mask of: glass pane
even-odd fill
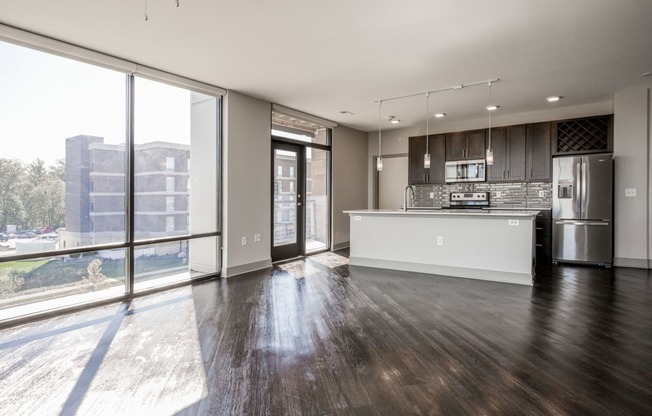
[[[298,156],[296,152],[276,149],[274,155],[274,170],[277,174],[274,180],[275,185],[274,192],[274,234],[273,243],[274,247],[289,244],[297,243],[297,224],[296,211],[297,207],[296,178],[294,174],[297,168]]]
[[[31,253],[125,241],[125,119],[126,91],[124,74],[14,45],[0,42],[0,138],[4,144],[0,157],[0,256]]]
[[[216,180],[218,99],[213,97],[145,79],[136,78],[135,107],[135,179],[135,239],[139,240],[217,231],[217,189]]]
[[[217,237],[204,238],[148,245],[135,248],[134,266],[135,270],[135,290],[141,290],[184,281],[210,274],[217,273],[218,269],[217,259],[218,245]]]
[[[114,249],[70,255],[4,262],[0,263],[0,319],[23,315],[124,294],[125,270],[125,249]]]
[[[306,252],[322,250],[328,248],[329,244],[329,232],[330,226],[328,176],[328,162],[329,152],[325,150],[310,148],[306,148]]]

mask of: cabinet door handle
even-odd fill
[[[541,247],[544,245],[540,244],[536,244],[536,247]]]
[[[537,231],[538,230],[543,230],[543,228],[541,227],[535,227]]]
[[[506,177],[509,178],[510,176],[510,170],[507,170],[507,174]]]

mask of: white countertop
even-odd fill
[[[343,212],[352,215],[385,215],[408,216],[435,216],[439,217],[443,216],[456,217],[493,218],[505,217],[529,219],[535,219],[538,211],[532,210],[523,210],[519,211],[515,210],[481,209],[453,209],[413,210],[405,211],[401,209],[396,210],[382,209],[368,209],[364,210],[348,210]]]

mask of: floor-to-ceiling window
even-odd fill
[[[0,230],[0,322],[28,315],[109,298],[131,296],[139,292],[217,273],[219,269],[219,185],[221,96],[181,85],[176,77],[154,76],[111,69],[8,43],[0,42]]]
[[[330,249],[330,129],[319,124],[273,111],[272,121],[273,157],[272,198],[273,234],[272,259],[276,261]]]

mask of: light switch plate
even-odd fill
[[[354,216],[353,219],[355,221],[361,221],[362,217],[360,216]]]
[[[636,197],[636,188],[626,188],[625,191],[625,197]]]
[[[511,219],[508,220],[508,225],[511,226],[519,226],[519,220]]]

